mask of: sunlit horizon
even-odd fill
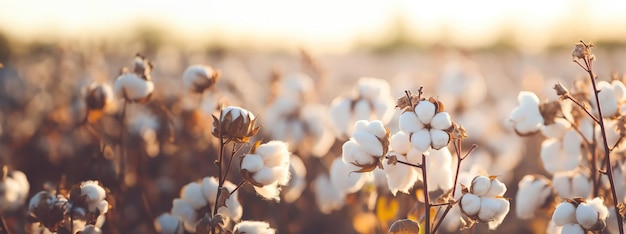
[[[3,2],[4,7],[0,8],[0,30],[21,40],[33,40],[40,36],[79,38],[99,38],[116,39],[128,37],[132,29],[138,25],[149,25],[158,27],[177,41],[195,43],[219,39],[234,45],[241,44],[251,44],[257,47],[267,46],[273,48],[306,46],[329,51],[347,51],[359,43],[379,43],[388,40],[391,28],[400,22],[406,29],[410,39],[423,44],[446,43],[463,47],[474,48],[492,45],[502,38],[510,39],[517,46],[533,51],[540,51],[552,43],[575,38],[613,40],[621,41],[624,37],[626,2],[578,0],[572,1],[561,0],[551,1],[534,0],[519,2],[482,0],[472,1],[413,1],[405,0],[383,1],[329,1],[294,1],[280,0],[258,1],[187,1],[183,2],[159,1],[89,1],[66,0],[62,1],[15,1]]]

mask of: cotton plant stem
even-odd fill
[[[221,124],[219,124],[220,128],[219,130],[218,128],[220,139],[220,147],[218,153],[218,159],[216,162],[218,169],[219,178],[218,179],[218,185],[216,197],[216,201],[214,203],[213,216],[217,215],[218,203],[219,198],[221,193],[221,189],[223,185],[222,178],[223,177],[222,172],[223,151],[224,151],[226,143],[224,142],[224,138],[222,134]]]
[[[422,165],[414,164],[407,162],[399,160],[395,160],[397,161],[397,163],[403,164],[409,166],[411,166],[417,168],[423,168],[423,165],[422,167],[423,163]],[[390,159],[390,157],[389,156],[385,156],[386,159]]]
[[[610,154],[610,150],[609,145],[607,140],[606,131],[604,123],[602,110],[599,99],[598,91],[595,79],[595,75],[593,71],[593,65],[591,60],[589,56],[585,56],[584,61],[587,68],[586,71],[588,72],[590,80],[592,84],[597,108],[598,108],[599,123],[603,141],[604,152],[605,156],[606,168],[606,174],[608,177],[611,186],[610,187],[614,207],[618,225],[619,233],[624,234],[623,224],[621,215],[619,210],[613,175],[613,171],[611,165]],[[597,161],[593,161],[593,165],[596,165]]]
[[[121,187],[124,187],[125,182],[124,184],[126,165],[126,157],[124,137],[126,130],[125,119],[127,106],[127,102],[128,101],[124,100],[120,119],[119,145],[120,149],[120,165],[119,163],[120,169],[118,179],[119,183],[121,183]]]
[[[428,188],[426,166],[426,157],[423,153],[422,156],[422,168],[423,188],[423,192],[425,208],[425,234],[429,234],[431,233],[430,226],[430,202]]]

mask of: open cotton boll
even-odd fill
[[[358,120],[354,123],[354,127],[353,130],[355,131],[359,131],[368,132],[369,122],[370,121],[366,120],[360,119],[362,120]]]
[[[217,193],[218,183],[217,179],[214,177],[204,177],[202,181],[202,190],[206,200],[212,202],[216,200]]]
[[[616,116],[618,113],[618,94],[615,93],[612,85],[605,81],[601,81],[597,83],[597,89],[601,91],[598,94],[598,99],[600,100],[600,104],[602,108],[603,115],[606,117]],[[592,98],[591,104],[593,107],[596,114],[598,111],[597,105],[594,98]]]
[[[188,204],[188,203],[181,199],[174,199],[173,204],[171,211],[172,215],[178,216],[179,218],[180,216],[183,221],[184,227],[188,232],[195,232],[196,228],[196,224],[198,220],[197,214],[195,209]]]
[[[154,226],[157,232],[161,233],[162,234],[183,234],[184,231],[183,224],[181,220],[178,216],[173,215],[169,213],[164,213],[160,215],[159,215],[154,222]]]
[[[447,147],[437,150],[432,150],[428,152],[427,160],[426,165],[427,172],[431,174],[434,172],[436,176],[428,176],[428,180],[429,186],[428,188],[429,192],[435,191],[439,189],[446,191],[450,190],[453,186],[453,176],[451,168],[452,156],[450,152]]]
[[[278,202],[280,201],[280,196],[281,187],[278,186],[278,182],[276,180],[276,182],[269,184],[265,185],[262,187],[253,186],[257,194],[266,199],[271,200]]]
[[[430,123],[431,127],[438,129],[447,129],[451,127],[452,125],[452,123],[450,115],[446,112],[440,112],[436,114],[435,114]]]
[[[540,175],[525,175],[519,183],[517,193],[514,200],[516,209],[515,211],[518,217],[522,219],[529,219],[535,216],[535,211],[546,204],[552,193],[552,188],[548,179]]]
[[[276,230],[270,227],[269,223],[264,222],[260,221],[243,221],[235,225],[233,233],[236,234],[273,234],[277,231]]]
[[[561,226],[562,226],[569,223],[577,223],[576,218],[576,207],[572,204],[568,202],[563,202],[558,205],[554,211],[552,216],[552,220],[556,225]]]
[[[114,85],[114,92],[117,97],[125,99],[132,102],[141,100],[147,98],[154,90],[154,82],[144,79],[133,73],[127,73],[119,76]]]
[[[575,145],[573,146],[569,143],[563,143],[556,139],[545,139],[542,143],[540,154],[544,168],[548,172],[551,174],[561,171],[569,171],[574,169],[578,166],[582,156],[579,154],[575,155],[567,153],[567,148],[576,147],[580,147]],[[568,133],[566,133],[567,138]]]
[[[373,121],[368,122],[367,131],[368,132],[371,134],[372,134],[379,138],[383,138],[386,136],[387,132],[387,131],[384,125],[381,121],[377,120],[373,120]]]
[[[345,194],[340,191],[333,185],[328,177],[324,174],[321,174],[313,181],[312,188],[315,194],[315,200],[318,207],[322,213],[326,214],[330,214],[333,210],[340,209],[344,204],[344,198]]]
[[[527,91],[523,91],[518,94],[518,100],[519,106],[513,109],[507,121],[507,124],[511,124],[518,134],[522,134],[523,135],[533,133],[541,129],[543,125],[544,121],[542,116],[539,110],[539,106],[540,102],[536,94]]]
[[[602,220],[604,220],[608,217],[609,213],[608,209],[603,203],[603,199],[598,197],[586,201],[587,203],[594,207],[594,208],[598,214],[598,218]]]
[[[345,164],[341,159],[337,158],[333,162],[330,169],[330,179],[332,183],[337,189],[343,193],[352,193],[358,191],[364,184],[366,179],[366,175],[362,173],[351,173],[356,170],[360,169],[352,165]]]
[[[257,172],[263,168],[264,164],[263,160],[260,155],[256,154],[247,154],[242,160],[241,165],[241,169],[244,169],[249,171],[250,172]]]
[[[194,182],[191,182],[184,186],[181,191],[181,199],[188,203],[191,207],[195,209],[199,209],[207,205],[207,201],[204,196],[204,194],[202,190],[202,186],[198,183]]]
[[[474,216],[478,214],[481,208],[481,198],[478,196],[474,194],[470,193],[467,193],[461,197],[460,203],[460,207],[463,212],[468,216]]]
[[[254,173],[253,177],[254,181],[259,183],[263,185],[268,185],[275,182],[276,180],[276,178],[274,172],[271,167],[270,168],[265,167],[258,171],[259,172]]]
[[[489,222],[493,220],[496,214],[500,209],[500,204],[495,200],[499,199],[497,198],[480,197],[480,208],[478,213],[478,217],[481,221],[485,222]]]
[[[406,132],[400,131],[392,135],[390,139],[390,145],[392,149],[396,152],[400,154],[405,154],[411,149],[411,145],[410,141],[409,136]]]

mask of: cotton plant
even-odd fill
[[[299,155],[311,155],[319,157],[326,155],[335,140],[328,122],[328,111],[325,106],[316,103],[312,100],[315,92],[313,79],[304,73],[294,73],[285,75],[278,83],[273,99],[265,111],[264,120],[263,124],[271,139],[284,141],[288,143],[290,151],[299,150]]]
[[[28,210],[29,220],[46,228],[48,231],[68,233],[95,232],[104,225],[106,214],[109,210],[109,202],[106,200],[107,196],[107,189],[103,187],[98,181],[83,181],[63,193],[59,193],[55,191],[41,191],[34,195],[29,201]]]
[[[369,77],[361,77],[358,81],[350,96],[345,96],[336,97],[332,102],[329,110],[330,116],[330,121],[336,134],[337,138],[342,139],[348,138],[354,130],[354,124],[359,120],[378,120],[385,124],[389,123],[393,116],[394,105],[394,101],[390,94],[390,90],[388,82],[381,79]]]
[[[520,183],[520,189],[516,199],[526,201],[539,200],[542,204],[561,203],[552,215],[556,232],[569,233],[584,233],[588,231],[602,231],[607,225],[623,234],[623,214],[615,213],[617,217],[614,222],[607,223],[606,219],[608,215],[607,206],[611,205],[614,211],[623,206],[623,168],[616,166],[621,160],[617,154],[624,150],[622,140],[626,132],[623,126],[626,88],[623,81],[615,79],[609,82],[599,80],[593,69],[594,56],[591,51],[593,45],[582,42],[575,45],[572,54],[573,61],[588,74],[588,81],[577,81],[571,90],[559,82],[552,86],[559,100],[542,101],[532,92],[520,92],[518,100],[520,105],[513,110],[507,122],[519,135],[527,136],[540,131],[545,137],[541,145],[540,155],[544,169],[553,176],[549,184],[544,179],[529,181],[526,176]],[[532,218],[537,214],[527,207],[518,203],[518,207],[523,206],[522,211],[518,211],[518,216],[527,219]],[[545,202],[546,197],[550,200],[547,188],[552,186],[556,199]],[[585,220],[576,220],[580,216]]]
[[[459,208],[465,215],[473,221],[485,222],[488,223],[489,229],[492,230],[499,226],[510,209],[510,204],[507,198],[502,197],[508,188],[494,176],[489,177],[483,176],[477,176],[472,180],[471,185],[468,190],[464,192],[463,196],[459,200]]]

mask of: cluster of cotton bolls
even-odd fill
[[[460,208],[463,213],[469,217],[482,222],[487,222],[490,229],[494,229],[501,223],[508,212],[509,212],[510,206],[508,199],[502,197],[507,190],[505,185],[494,177],[477,176],[472,181],[469,191],[462,196],[459,201]]]
[[[293,73],[285,75],[280,81],[279,87],[272,102],[267,108],[264,117],[264,130],[268,131],[271,139],[280,140],[287,142],[291,151],[298,149],[300,155],[311,155],[319,157],[326,155],[335,140],[335,136],[333,135],[328,122],[327,108],[320,104],[315,103],[311,100],[314,93],[314,83],[311,77],[303,73]],[[310,152],[305,151],[310,148]]]
[[[69,192],[68,196],[54,192],[44,191],[39,192],[30,199],[29,206],[29,217],[35,221],[35,225],[41,226],[52,232],[57,232],[60,228],[70,233],[101,233],[99,230],[104,223],[106,214],[109,209],[109,204],[106,198],[106,190],[96,181],[85,181],[72,187]]]
[[[3,176],[0,182],[0,210],[5,212],[9,211],[13,211],[17,209],[24,204],[27,198],[30,189],[30,185],[26,176],[23,172],[16,170],[9,172],[8,171],[7,167],[3,167]]]
[[[186,231],[196,233],[196,226],[200,220],[214,208],[217,196],[219,183],[215,177],[205,177],[199,182],[190,182],[181,189],[181,197],[174,200],[173,205],[169,214],[163,214],[155,220],[155,228],[160,232],[164,234],[174,233],[178,233],[182,232],[181,225]],[[225,191],[234,192],[228,196],[224,203],[226,205],[218,207],[217,213],[227,217],[225,225],[229,225],[233,222],[238,222],[241,218],[243,214],[243,209],[238,199],[238,194],[235,190],[235,185],[226,180],[224,184]],[[225,193],[219,196],[226,196]]]
[[[580,199],[569,199],[557,206],[552,216],[552,222],[561,229],[560,233],[557,227],[556,233],[578,234],[582,234],[588,231],[600,231],[606,227],[606,220],[609,215],[609,211],[607,207],[603,205],[603,201],[600,197],[588,200]]]

